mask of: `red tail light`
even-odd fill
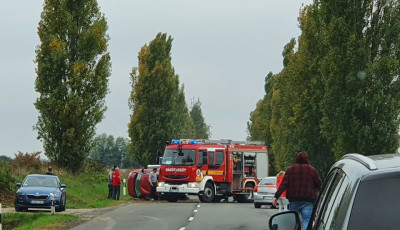
[[[258,186],[255,186],[254,188],[254,192],[257,192],[258,190]]]

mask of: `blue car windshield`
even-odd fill
[[[23,183],[23,187],[58,187],[58,182],[56,178],[57,177],[39,176],[28,176]]]
[[[190,165],[194,165],[196,160],[196,150],[192,149],[182,149],[180,154],[178,149],[166,149],[163,156],[162,165],[174,165],[181,166],[185,165],[189,166]]]

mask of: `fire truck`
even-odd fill
[[[217,202],[232,197],[238,202],[242,203],[251,201],[253,197],[253,189],[264,177],[268,176],[269,167],[267,146],[258,141],[207,140],[196,140],[182,139],[168,142],[163,155],[159,172],[159,182],[157,188],[158,194],[169,202],[174,202],[188,195],[197,195],[201,202]]]

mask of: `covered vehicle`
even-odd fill
[[[67,199],[66,185],[61,183],[58,177],[54,175],[31,174],[31,175],[26,176],[22,183],[16,183],[18,189],[16,193],[15,206],[15,211],[25,211],[31,208],[37,208],[50,209],[52,205],[51,194],[55,195],[54,196],[54,201],[55,211],[58,212],[65,211],[66,207],[66,197]]]
[[[263,205],[267,205],[271,204],[272,206],[272,202],[274,198],[275,193],[277,190],[276,186],[277,178],[276,176],[271,176],[269,177],[265,177],[254,189],[254,207],[256,208],[260,208],[262,204]]]

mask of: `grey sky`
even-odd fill
[[[112,62],[112,73],[109,84],[110,92],[106,99],[108,110],[105,114],[105,118],[97,127],[97,134],[106,133],[114,136],[128,137],[127,128],[131,112],[128,107],[128,98],[130,93],[129,74],[133,66],[137,66],[137,55],[141,47],[155,38],[158,32],[166,33],[174,38],[171,54],[175,71],[180,77],[180,83],[185,85],[186,100],[189,106],[192,98],[199,98],[202,104],[202,109],[206,122],[211,125],[212,139],[222,139],[245,140],[247,134],[246,130],[250,112],[254,110],[258,100],[264,96],[264,79],[269,71],[276,73],[282,69],[282,51],[284,46],[291,38],[300,36],[297,19],[302,4],[310,4],[312,0],[254,0],[248,1],[214,0],[193,1],[183,0],[117,0],[99,0],[98,3],[107,19],[109,27],[108,33],[110,37],[109,50]],[[35,72],[35,48],[39,43],[37,29],[43,2],[38,0],[14,0],[2,2],[0,10],[0,109],[0,154],[12,157],[19,151],[31,153],[37,151],[43,151],[42,143],[36,139],[37,133],[31,128],[36,124],[38,113],[33,104],[38,95],[34,90]]]

